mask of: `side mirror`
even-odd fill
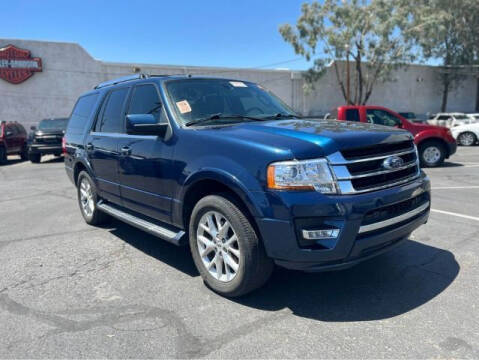
[[[130,114],[126,116],[126,130],[128,134],[135,135],[147,135],[164,136],[168,128],[168,123],[158,123],[156,118],[151,114]]]
[[[36,130],[36,126],[33,126],[33,125],[29,128],[33,131]]]

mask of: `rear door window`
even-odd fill
[[[124,114],[123,110],[125,102],[128,92],[129,88],[123,88],[114,90],[110,93],[105,106],[104,110],[101,115],[98,123],[96,129],[101,132],[110,133],[121,133],[123,129],[123,122]]]
[[[93,94],[81,97],[80,97],[76,104],[74,108],[69,122],[68,123],[68,131],[81,132],[83,131],[85,127],[87,122],[93,111],[99,95],[97,94]]]
[[[360,121],[359,110],[357,109],[347,109],[346,112],[346,120],[350,121],[354,121],[358,122]]]

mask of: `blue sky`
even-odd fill
[[[306,69],[309,65],[303,60],[289,61],[298,58],[291,46],[283,41],[278,31],[279,25],[285,23],[295,24],[300,12],[300,5],[306,0],[207,0],[203,1],[183,0],[169,1],[165,0],[107,1],[79,0],[75,1],[41,0],[0,1],[1,25],[0,38],[13,38],[75,42],[80,44],[94,57],[105,61],[185,65]]]

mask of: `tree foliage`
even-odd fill
[[[280,32],[284,40],[292,45],[296,53],[302,55],[309,61],[313,60],[313,66],[305,74],[306,83],[311,87],[321,77],[327,64],[332,62],[340,88],[346,102],[357,104],[365,104],[371,96],[375,84],[391,80],[391,74],[393,70],[414,60],[414,55],[412,51],[412,38],[404,35],[404,30],[410,26],[410,16],[409,7],[403,6],[408,0],[325,0],[322,4],[317,2],[302,4],[301,14],[295,26],[287,24],[280,26]],[[348,54],[354,64],[352,70],[353,84],[350,99],[348,99],[345,83],[344,65],[341,61],[346,59]]]
[[[471,74],[472,66],[468,70],[468,66],[478,63],[479,45],[479,0],[418,0],[410,8],[412,19],[411,30],[408,34],[419,46],[425,59],[437,59],[441,61],[441,65],[438,69],[438,75],[442,84],[442,100],[441,111],[446,111],[449,92],[460,85],[467,75]]]

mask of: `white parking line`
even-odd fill
[[[479,189],[479,186],[445,186],[443,187],[433,187],[430,189],[434,190],[451,189]]]
[[[462,214],[446,211],[436,209],[432,209],[429,211],[433,212],[459,217],[471,220],[479,221],[479,217],[476,217]]]

